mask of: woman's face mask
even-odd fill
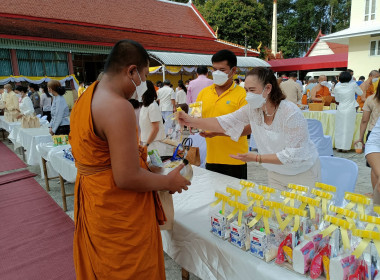
[[[265,90],[265,86],[261,94],[259,94],[251,92],[247,92],[246,99],[250,107],[250,108],[254,109],[261,108],[266,102],[266,98],[263,97],[263,94]]]

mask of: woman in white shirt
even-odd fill
[[[27,115],[33,116],[34,114],[34,109],[33,104],[30,98],[28,97],[27,92],[27,88],[23,86],[17,86],[15,90],[15,93],[20,95],[21,97],[21,101],[19,105],[19,112],[21,113],[17,118],[19,119],[23,117],[24,116],[29,116]]]
[[[340,151],[346,151],[350,150],[352,145],[354,132],[355,130],[356,112],[355,105],[356,107],[355,93],[361,96],[363,93],[359,86],[355,83],[350,82],[352,78],[350,72],[345,71],[340,74],[339,79],[340,83],[337,84],[334,89],[335,100],[339,103],[336,114],[335,121],[335,147]]]
[[[247,93],[246,99],[249,104],[233,113],[215,118],[193,118],[182,112],[178,115],[180,123],[187,126],[225,134],[230,136],[232,140],[237,141],[246,125],[250,124],[259,153],[251,153],[231,155],[231,157],[247,162],[254,161],[262,164],[268,171],[268,185],[284,190],[289,183],[298,184],[313,187],[320,179],[321,173],[318,153],[309,136],[307,123],[300,110],[296,105],[286,100],[271,69],[257,67],[249,72],[246,77],[245,86]]]
[[[161,112],[158,105],[155,100],[157,99],[157,95],[154,86],[152,82],[148,80],[147,83],[147,91],[143,94],[142,99],[143,105],[140,110],[139,121],[141,132],[141,141],[145,147],[146,145],[149,152],[154,149],[158,150],[160,156],[165,156],[165,144],[158,141],[165,139],[165,130],[162,117]]]
[[[186,99],[187,89],[184,84],[179,84],[178,87],[178,91],[176,93],[176,105],[182,104],[186,104]]]
[[[51,119],[51,111],[52,99],[53,99],[48,90],[46,85],[41,85],[39,90],[40,90],[41,95],[40,102],[40,108],[41,108],[43,113],[42,114],[43,116],[47,116],[47,119],[50,123]]]

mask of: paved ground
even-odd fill
[[[356,192],[364,194],[372,191],[370,179],[370,168],[366,167],[364,156],[363,154],[355,154],[354,152],[346,153],[339,153],[334,150],[334,155],[352,160],[357,163],[359,169],[358,182],[357,180]],[[266,170],[256,163],[248,163],[248,179],[261,184],[267,184]],[[169,256],[165,254],[165,266],[167,279],[172,280],[177,279],[181,279],[181,269]],[[51,190],[49,193],[54,200],[62,207],[62,202],[59,182],[58,179],[50,181],[50,186]],[[35,178],[44,189],[45,187],[45,181],[41,179],[39,166],[29,166],[27,169],[39,175]],[[73,205],[74,197],[67,197],[67,204],[68,210],[66,213],[73,219]],[[73,192],[74,186],[75,185],[67,183],[66,186],[66,192]],[[13,150],[13,145],[8,142],[8,140],[1,141]],[[193,275],[190,275],[190,279],[200,279]],[[7,172],[0,173],[0,174],[1,175]],[[22,158],[20,154],[20,158]]]

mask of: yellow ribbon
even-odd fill
[[[316,182],[315,185],[315,187],[319,188],[327,192],[336,192],[336,187],[331,185],[326,184],[318,182]]]
[[[252,208],[253,212],[257,213],[257,215],[249,224],[248,222],[248,227],[252,227],[262,219],[263,219],[264,225],[265,230],[266,234],[270,234],[269,220],[268,219],[272,216],[272,212],[268,210],[258,207],[254,207]]]
[[[226,191],[232,195],[230,196],[234,196],[235,197],[235,201],[238,201],[238,197],[241,196],[242,192],[242,190],[238,190],[234,188],[230,187],[226,187]]]
[[[302,202],[301,207],[300,205],[299,209],[304,210],[307,205],[309,205],[310,214],[310,218],[313,219],[315,219],[315,207],[319,207],[320,203],[321,202],[317,199],[315,199],[300,195],[297,195],[296,199],[301,202]]]
[[[329,202],[333,197],[334,196],[330,193],[315,189],[312,189],[311,193],[317,197],[316,199],[322,201],[322,214],[325,215],[327,214],[327,205]]]
[[[373,209],[375,213],[380,214],[380,206],[374,206]]]
[[[247,211],[248,209],[248,205],[246,205],[237,201],[229,200],[229,202],[228,202],[230,206],[235,208],[231,214],[227,216],[228,221],[229,220],[232,219],[238,212],[238,226],[241,226],[242,220],[243,211]]]
[[[330,226],[320,233],[325,237],[329,235],[337,229],[339,228],[341,233],[344,248],[346,249],[350,249],[350,244],[348,236],[347,230],[352,229],[355,225],[347,221],[340,218],[334,217],[329,215],[325,215],[324,220],[330,222]]]
[[[355,250],[352,254],[357,258],[359,258],[372,240],[380,256],[380,233],[370,230],[366,230],[354,229],[352,232],[353,235],[362,238],[362,240]]]
[[[335,217],[340,218],[341,218],[344,216],[349,223],[355,225],[355,223],[353,219],[355,219],[359,216],[358,215],[356,212],[349,210],[345,208],[338,207],[333,205],[330,206],[330,211],[333,212],[334,212],[338,215]]]
[[[283,205],[281,209],[284,213],[288,215],[285,219],[280,225],[280,230],[282,230],[283,231],[286,227],[293,219],[294,217],[294,226],[292,231],[296,232],[299,228],[300,222],[300,216],[305,217],[307,216],[307,212],[304,210]]]
[[[350,201],[346,207],[344,208],[348,209],[352,209],[356,206],[357,211],[360,215],[364,215],[365,213],[365,207],[368,205],[370,205],[370,201],[371,202],[369,198],[363,195],[347,192],[346,191],[344,198],[348,201]]]
[[[247,189],[256,187],[255,186],[255,183],[243,180],[241,180],[240,183],[243,187],[243,189]]]
[[[284,202],[285,206],[288,202],[290,202],[290,206],[293,207],[294,207],[295,202],[297,195],[295,192],[292,192],[282,191],[281,194],[284,198],[285,196]]]
[[[308,189],[307,187],[299,185],[291,184],[289,183],[287,187],[293,191],[287,193],[297,194],[300,194],[307,193]],[[284,204],[287,204],[290,200],[290,206],[293,207],[294,207],[294,198],[289,195],[285,197]]]
[[[268,201],[270,198],[271,194],[276,192],[276,190],[272,188],[262,185],[259,185],[259,189],[263,191],[262,195],[264,195],[264,196]]]
[[[218,199],[209,206],[214,207],[217,205],[221,202],[222,202],[222,210],[221,214],[224,215],[225,211],[225,207],[226,203],[231,199],[226,195],[221,193],[215,192],[215,197]]]
[[[271,210],[275,212],[275,214],[278,224],[280,225],[283,221],[281,217],[280,211],[279,210],[283,207],[283,203],[272,201],[264,201],[263,204],[264,206],[269,208]]]
[[[253,199],[249,202],[249,206],[252,206],[255,202],[256,206],[260,206],[261,205],[261,201],[264,201],[264,196],[262,195],[247,191],[247,196],[252,198]]]
[[[202,101],[199,101],[189,104],[189,108],[200,107],[202,105]]]

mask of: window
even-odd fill
[[[26,76],[46,76],[57,77],[69,75],[68,74],[67,54],[63,52],[34,51],[26,50],[17,50],[17,56],[20,74]]]
[[[370,56],[375,56],[380,55],[380,40],[375,40],[377,41],[371,41],[370,44]]]
[[[7,76],[12,75],[12,69],[10,53],[8,49],[0,49],[0,76]]]
[[[365,21],[371,20],[375,20],[376,10],[376,0],[366,0],[365,5]]]

